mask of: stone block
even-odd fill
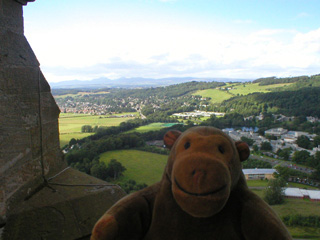
[[[22,8],[21,4],[17,3],[16,1],[8,0],[0,0],[0,7],[1,5],[0,12],[0,20],[2,24],[0,24],[0,32],[4,30],[8,30],[21,34],[23,34],[23,25]],[[4,24],[6,25],[1,25]]]
[[[23,66],[31,66],[38,67],[39,63],[27,40],[23,35],[11,31],[7,31],[0,34],[0,65]]]
[[[124,191],[117,185],[111,185],[103,181],[69,168],[56,177],[49,181],[49,185],[38,189],[38,191],[30,195],[28,199],[20,203],[16,202],[11,204],[14,204],[15,208],[8,212],[8,219],[2,236],[4,240],[8,239],[12,240],[19,239],[77,239],[89,236],[95,223],[102,215],[107,210],[117,201],[125,195]],[[27,196],[28,187],[19,193]]]

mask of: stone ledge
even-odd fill
[[[71,168],[69,168],[57,176],[50,180],[48,185],[31,195],[25,201],[9,206],[6,224],[2,235],[2,239],[61,239],[77,239],[89,236],[95,223],[102,215],[107,210],[117,201],[121,198],[125,196],[125,192],[117,185],[113,185],[80,172]]]

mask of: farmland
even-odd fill
[[[279,88],[285,88],[285,87],[290,85],[290,83],[282,84],[284,83],[263,86],[259,86],[259,83],[231,83],[222,88],[210,89],[200,90],[193,93],[193,95],[199,95],[203,97],[211,97],[210,101],[212,104],[224,102],[222,101],[227,100],[235,96],[242,95],[246,95],[257,92],[264,93],[272,91],[272,89]]]
[[[161,130],[159,129],[170,127],[176,124],[179,124],[177,123],[164,123],[156,122],[158,123],[153,123],[143,126],[141,126],[135,129],[128,131],[131,132],[139,132],[143,133],[142,132],[154,131]]]
[[[221,103],[221,102],[230,98],[234,96],[226,91],[222,91],[218,89],[207,89],[205,90],[201,90],[197,91],[192,95],[199,95],[203,97],[209,97],[211,98],[210,101],[212,104],[217,103]]]
[[[240,95],[247,95],[251,93],[259,92],[264,93],[272,91],[272,89],[279,88],[285,88],[285,87],[290,85],[289,83],[283,84],[284,83],[279,84],[267,85],[263,86],[259,86],[259,83],[245,83],[247,84],[243,84],[231,85],[232,89],[229,90],[229,92],[235,95],[239,94]]]
[[[134,117],[123,117],[111,118],[107,116],[90,115],[80,114],[65,113],[61,113],[59,119],[60,141],[60,145],[61,147],[68,143],[71,138],[80,139],[88,136],[94,133],[82,133],[80,128],[84,125],[91,125],[92,127],[97,126],[118,126],[122,122],[126,121]],[[124,115],[127,113],[123,113],[120,115]]]
[[[111,159],[115,159],[120,162],[121,162],[123,166],[127,169],[124,173],[124,175],[121,180],[133,179],[138,183],[146,183],[148,186],[160,180],[165,166],[167,161],[167,156],[153,153],[146,152],[135,150],[117,150],[113,151],[106,152],[100,155],[100,160],[107,164]]]

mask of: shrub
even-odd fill
[[[303,216],[299,214],[292,214],[290,215],[289,215],[282,217],[282,221],[288,226],[295,226],[310,227],[314,227],[319,228],[320,226],[320,216],[310,215],[312,216]]]

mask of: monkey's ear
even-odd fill
[[[235,143],[236,147],[238,151],[240,159],[241,162],[247,160],[249,158],[250,154],[250,150],[248,144],[244,142],[238,141],[236,142]]]
[[[165,146],[169,149],[171,149],[175,142],[181,134],[181,132],[176,130],[172,130],[170,131],[169,131],[165,134],[163,139]]]

